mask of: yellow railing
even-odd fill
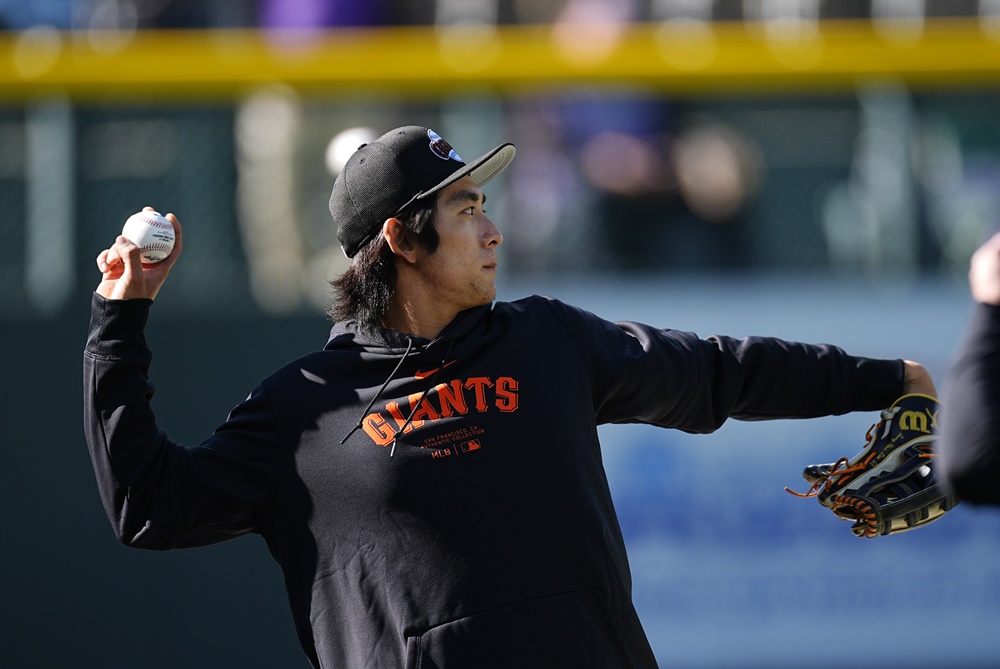
[[[267,33],[251,30],[197,31],[150,31],[127,34],[33,32],[0,34],[0,101],[16,99],[61,90],[74,98],[228,98],[258,84],[283,83],[305,92],[326,95],[387,94],[397,96],[439,95],[450,91],[491,90],[513,93],[576,85],[643,86],[677,95],[779,91],[845,90],[864,78],[893,77],[915,88],[1000,87],[1000,33],[973,19],[937,20],[914,26],[902,24],[884,26],[868,21],[824,21],[818,24],[719,23],[680,27],[642,23],[619,30],[612,27],[523,26],[494,29],[441,29],[413,28],[287,33]]]

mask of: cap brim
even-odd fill
[[[480,187],[498,175],[511,163],[515,156],[516,150],[513,144],[505,143],[477,159],[470,164],[467,173]]]
[[[516,151],[515,146],[510,143],[504,143],[462,167],[434,187],[416,195],[399,210],[401,210],[416,200],[423,199],[434,194],[467,176],[471,177],[477,185],[482,186],[500,174],[513,161]]]

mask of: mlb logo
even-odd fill
[[[481,443],[478,439],[474,439],[461,443],[460,446],[462,452],[469,452],[473,451],[478,450],[482,447]]]

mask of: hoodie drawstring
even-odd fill
[[[402,426],[395,430],[391,442],[390,457],[394,457],[394,453],[398,436],[402,433],[411,422],[417,410],[421,405],[426,397],[430,389],[434,387],[436,380],[447,364],[449,358],[451,353],[454,340],[450,340],[449,344],[441,363],[429,378],[427,386],[422,393],[418,401],[414,404],[412,409]]]
[[[390,457],[394,457],[395,448],[398,436],[410,425],[417,411],[429,392],[433,388],[440,373],[447,365],[455,340],[450,340],[442,362],[429,378],[427,385],[402,425],[394,431],[391,441]],[[339,443],[344,444],[357,430],[362,428],[364,419],[374,405],[381,397],[390,382],[395,378],[402,366],[413,350],[413,339],[408,336],[406,350],[394,369],[384,382],[360,415],[357,423]]]
[[[360,415],[357,423],[339,443],[343,444],[359,429],[363,427],[363,421],[374,404],[381,396],[390,382],[393,380],[412,350],[413,344],[412,338],[407,337],[407,348],[399,362]],[[396,435],[393,435],[393,442],[394,444]]]

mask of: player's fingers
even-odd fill
[[[140,249],[123,236],[119,236],[114,245],[109,251],[109,256],[115,254],[123,263],[123,273],[122,278],[128,281],[134,276],[141,272],[142,259]]]
[[[170,221],[174,228],[175,234],[175,240],[174,247],[175,249],[179,248],[182,242],[182,229],[178,218],[172,213],[168,213],[164,216]]]
[[[133,249],[139,250],[128,239],[120,234],[115,240],[111,247],[106,250],[105,262],[109,267],[113,267],[123,260],[126,255]]]
[[[120,274],[122,267],[122,259],[117,248],[114,246],[101,252],[96,259],[98,269],[104,274],[106,279],[110,275],[116,273]]]
[[[175,237],[173,249],[167,258],[162,262],[169,261],[173,264],[182,251],[183,241],[182,236],[183,236],[181,224],[175,214],[171,213],[167,213],[165,217],[172,225],[174,229]]]
[[[108,249],[102,252],[98,258],[98,265],[102,272],[106,272],[120,265],[122,259],[120,251],[117,244],[114,244]],[[101,260],[103,259],[104,265],[101,265]]]
[[[99,270],[103,273],[107,272],[111,266],[108,263],[108,258],[109,250],[105,249],[97,256],[96,261],[97,266]]]

